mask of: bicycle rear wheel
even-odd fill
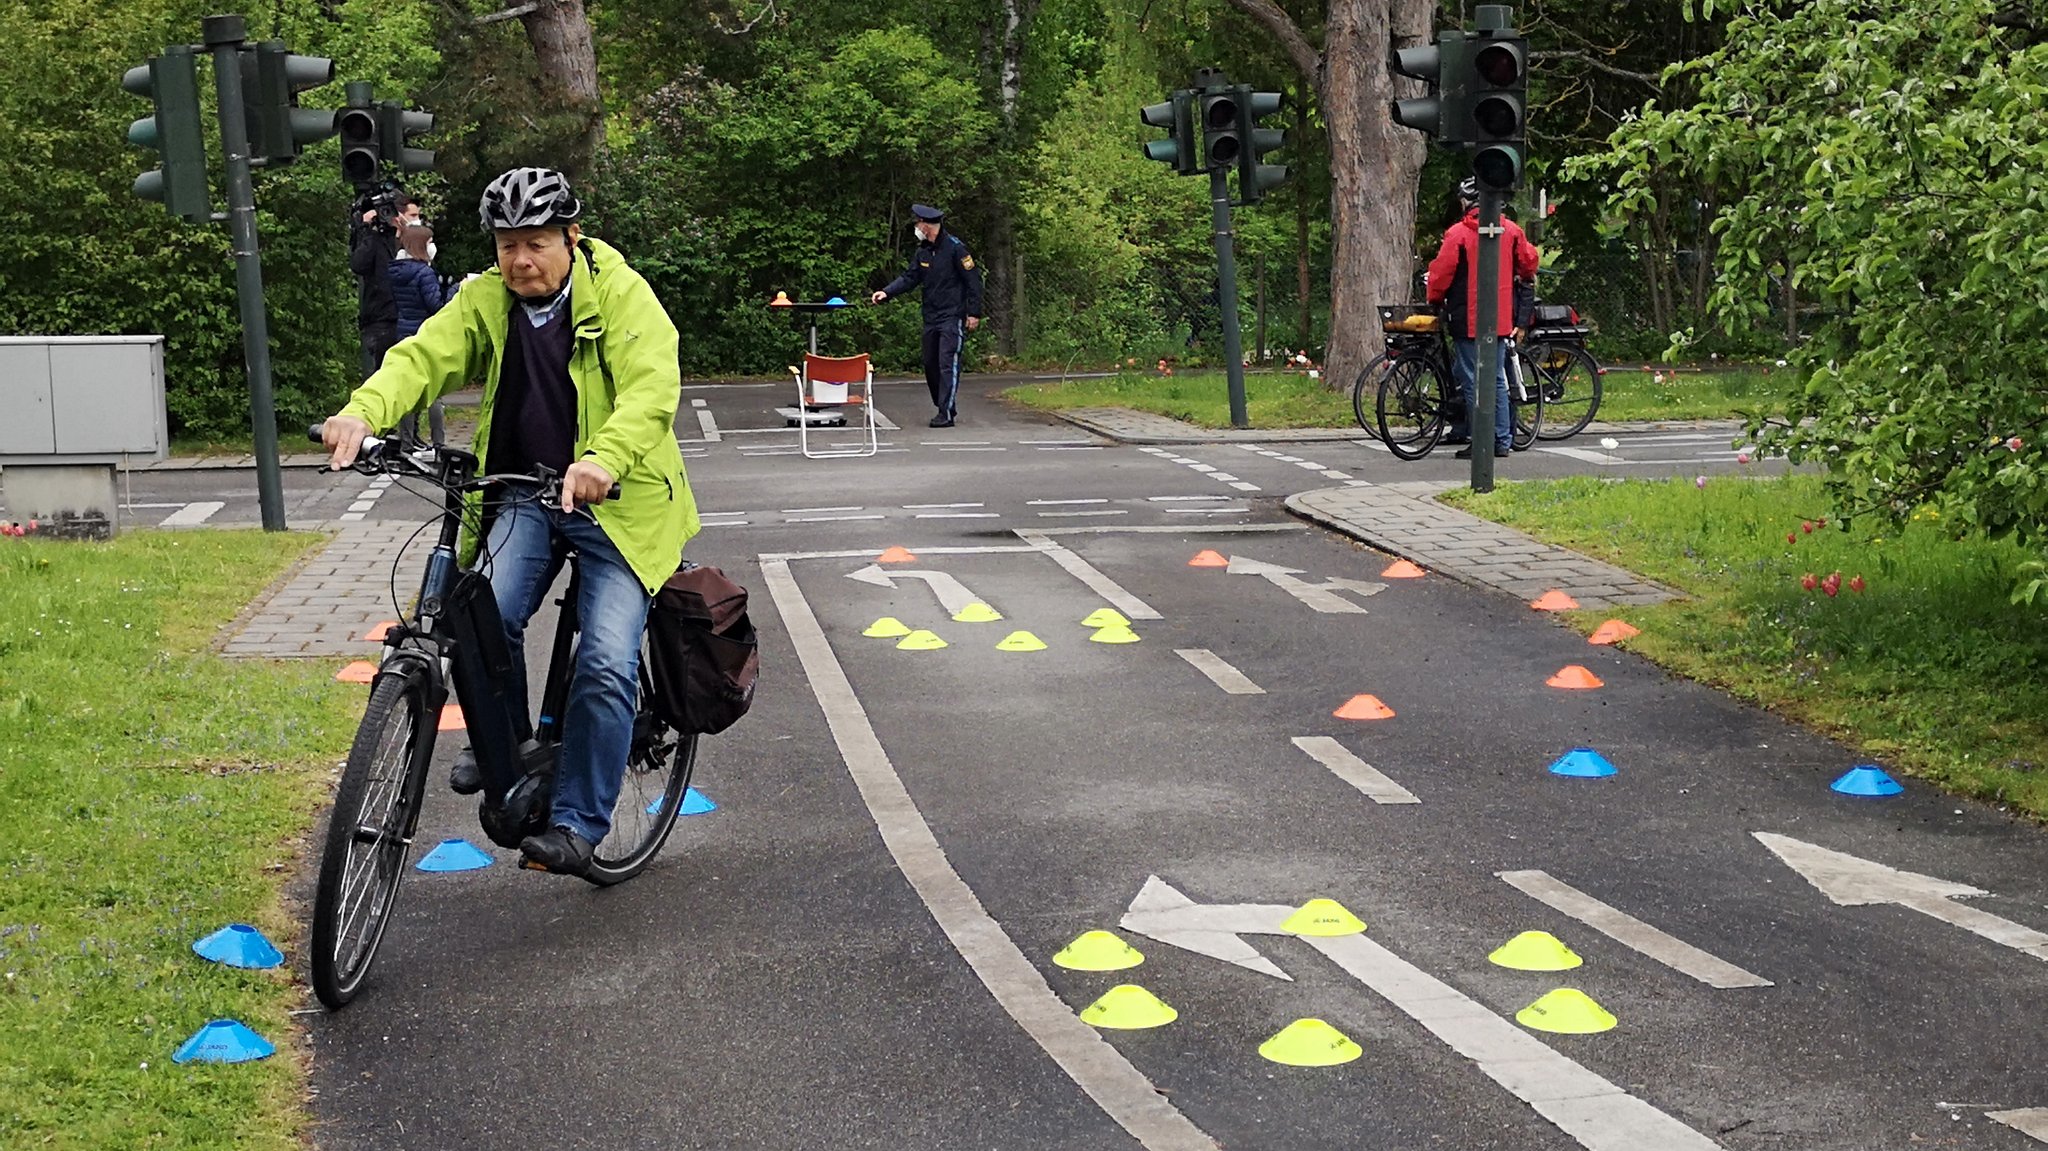
[[[1514,451],[1526,451],[1540,437],[1546,411],[1545,390],[1542,384],[1543,378],[1527,347],[1518,347],[1508,366],[1510,371],[1509,396],[1512,425],[1511,444]]]
[[[1598,364],[1583,347],[1562,343],[1541,343],[1528,349],[1537,368],[1545,406],[1544,422],[1537,435],[1544,440],[1561,440],[1577,434],[1585,428],[1597,414],[1602,392],[1602,379]]]
[[[425,682],[403,674],[385,674],[377,679],[338,786],[322,856],[313,912],[311,974],[316,996],[329,1009],[343,1008],[359,991],[389,921],[418,817],[428,768],[429,744],[419,738],[424,725],[438,721],[427,703]]]
[[[1381,435],[1376,421],[1375,406],[1380,386],[1390,365],[1394,362],[1386,353],[1382,353],[1369,363],[1356,380],[1352,393],[1354,414],[1361,427],[1372,437],[1377,438]]]
[[[1396,357],[1382,378],[1376,399],[1376,416],[1381,439],[1395,456],[1404,460],[1420,459],[1432,450],[1447,426],[1450,400],[1447,382],[1436,364],[1424,355]]]
[[[694,765],[698,736],[677,731],[660,718],[654,703],[654,690],[644,638],[639,675],[639,695],[627,765],[613,810],[611,830],[595,850],[585,879],[601,887],[629,880],[645,868],[663,846],[678,817]]]

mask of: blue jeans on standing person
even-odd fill
[[[1478,343],[1477,339],[1455,338],[1455,374],[1467,419],[1454,421],[1451,434],[1454,439],[1470,438],[1469,418],[1474,398],[1478,356]],[[1496,448],[1505,451],[1511,448],[1513,434],[1510,409],[1508,379],[1506,369],[1507,343],[1503,340],[1497,366],[1494,431]]]
[[[491,526],[482,569],[490,581],[510,645],[515,682],[504,686],[508,697],[527,707],[528,696],[524,642],[526,626],[559,572],[568,548],[579,552],[580,588],[577,609],[581,630],[565,714],[556,720],[564,726],[551,821],[595,844],[605,837],[627,764],[637,703],[639,657],[651,597],[604,530],[586,513],[563,514],[558,507],[527,502],[499,511]]]

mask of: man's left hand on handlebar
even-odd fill
[[[330,470],[342,470],[352,465],[358,456],[363,440],[374,433],[369,424],[355,417],[335,414],[322,424],[322,445],[331,452]]]
[[[561,477],[561,508],[564,513],[571,512],[579,505],[601,503],[606,500],[615,481],[609,472],[593,460],[585,458],[572,463]]]

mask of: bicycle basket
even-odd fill
[[[1431,333],[1437,330],[1440,318],[1426,305],[1404,304],[1400,305],[1380,305],[1379,310],[1381,315],[1383,332],[1394,333]]]

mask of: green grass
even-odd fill
[[[1644,629],[1626,646],[1689,678],[1711,683],[1859,747],[1884,766],[2048,820],[2048,607],[2010,604],[2017,569],[2030,555],[2011,543],[1949,538],[1938,520],[1922,518],[1899,532],[1831,522],[1818,478],[1798,475],[1769,480],[1716,479],[1699,489],[1692,480],[1608,482],[1591,477],[1505,484],[1486,497],[1453,491],[1446,500],[1556,544],[1607,560],[1687,592],[1692,599],[1662,605],[1570,614],[1584,631],[1613,614]],[[1836,571],[1844,581],[1836,598],[1800,585],[1807,573],[1823,578]],[[1847,582],[1860,575],[1868,586],[1859,594]]]
[[[224,660],[210,650],[219,628],[319,538],[311,535],[221,532],[130,533],[107,545],[0,539],[0,1051],[0,1146],[71,1148],[297,1148],[303,1144],[303,1064],[288,1010],[300,1000],[291,965],[268,972],[238,971],[205,963],[190,951],[192,941],[230,922],[253,922],[290,953],[295,932],[279,893],[354,725],[361,696],[332,682],[332,665]],[[277,1057],[239,1066],[173,1065],[171,1052],[202,1024],[219,1016],[239,1018],[279,1046]]]
[[[1795,377],[1781,370],[1727,369],[1712,372],[1616,366],[1603,379],[1603,401],[1596,418],[1604,421],[1727,419],[1776,401]],[[1006,390],[1006,396],[1029,407],[1048,411],[1096,407],[1121,407],[1175,418],[1205,428],[1230,427],[1226,378],[1222,372],[1196,372],[1163,378],[1155,373],[1129,372],[1112,377],[1026,385]],[[1339,392],[1296,372],[1248,374],[1246,384],[1250,421],[1257,428],[1348,428],[1357,426],[1348,384]]]

